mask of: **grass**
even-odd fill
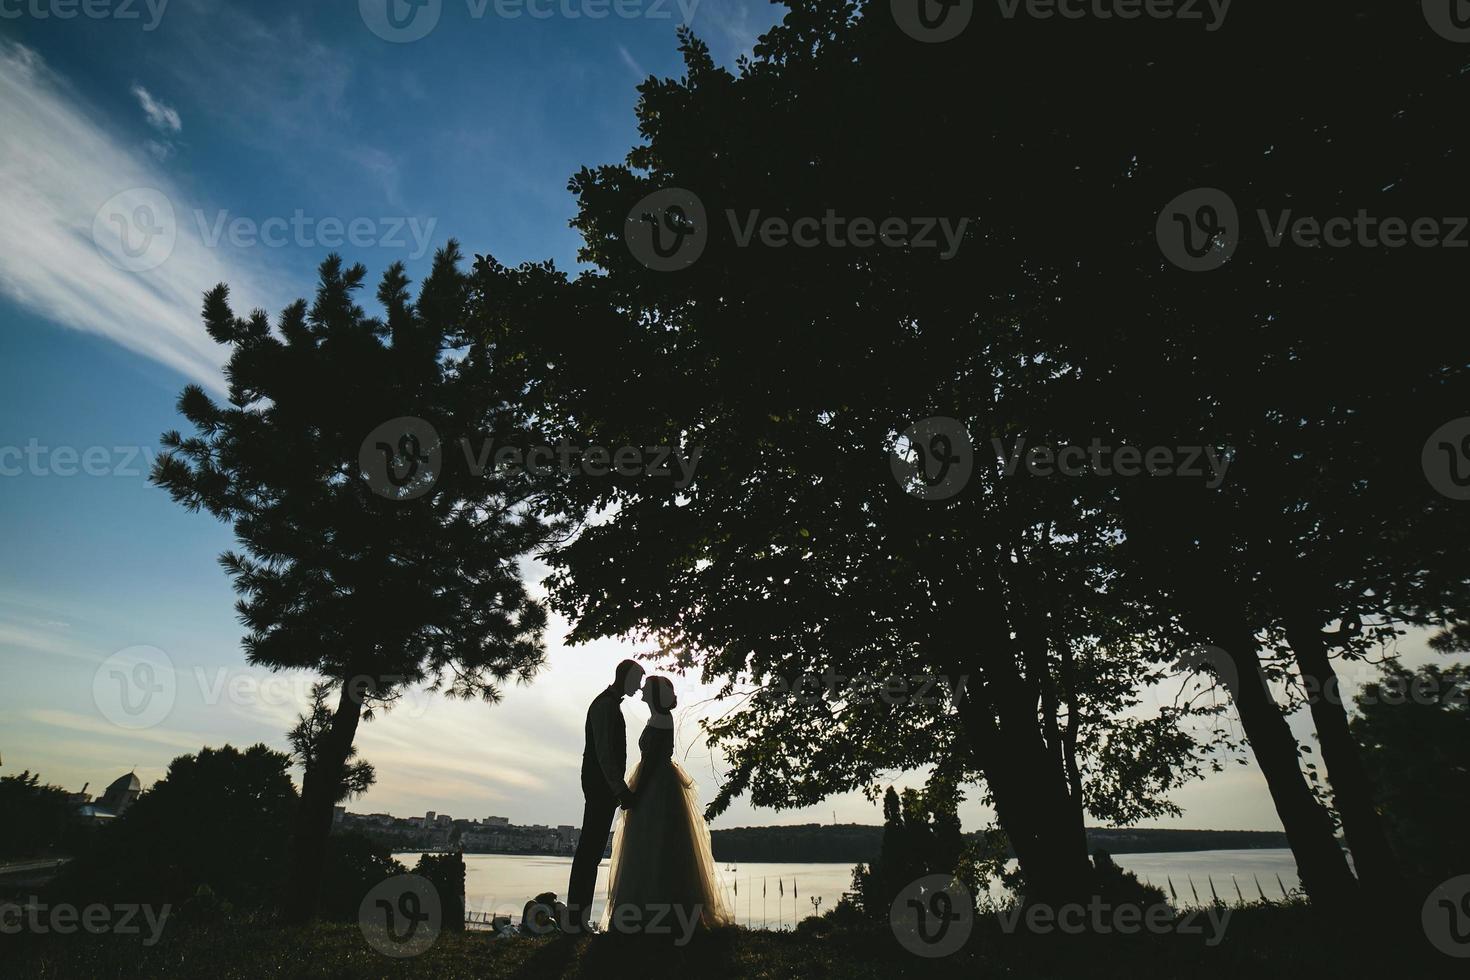
[[[1238,979],[1382,976],[1463,976],[1464,962],[1416,952],[1413,943],[1388,941],[1366,930],[1326,928],[1306,906],[1256,905],[1232,908],[1227,934],[1212,948],[1199,935],[1034,935],[1021,930],[1007,935],[992,916],[978,919],[965,950],[944,959],[923,959],[900,948],[886,930],[836,933],[825,937],[734,929],[702,935],[679,949],[667,940],[611,936],[490,941],[484,933],[444,934],[420,956],[395,961],[368,947],[356,925],[325,923],[302,929],[232,920],[170,924],[158,944],[144,948],[137,939],[103,935],[0,936],[7,976],[44,978],[263,977],[360,978],[599,978],[634,976],[645,978],[881,978],[935,976],[974,978],[1233,978]]]

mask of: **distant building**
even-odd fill
[[[341,821],[344,827],[365,833],[376,841],[404,849],[456,849],[473,853],[536,854],[572,855],[580,839],[580,829],[571,825],[516,825],[507,817],[491,815],[482,821],[464,818],[456,820],[449,814],[430,811],[423,816],[396,818],[386,814],[363,815],[347,812]]]
[[[112,811],[114,815],[121,816],[138,798],[142,792],[141,782],[135,774],[131,773],[120,777],[108,786],[100,801],[102,806]]]
[[[104,822],[120,816],[138,799],[142,792],[142,785],[135,773],[129,773],[117,779],[107,787],[101,798],[94,803],[87,802],[86,786],[80,794],[73,794],[70,798],[75,802],[79,802],[77,813],[81,818],[94,822]]]
[[[343,823],[346,813],[345,806],[339,805],[333,807],[333,821],[334,825]]]

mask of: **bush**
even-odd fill
[[[322,918],[340,921],[357,921],[362,898],[377,884],[394,875],[407,873],[407,868],[393,857],[387,844],[377,842],[357,832],[335,833],[328,838],[319,903],[319,914]]]
[[[1412,672],[1392,663],[1384,665],[1380,681],[1368,685],[1357,697],[1358,716],[1351,721],[1351,730],[1360,746],[1392,846],[1410,877],[1436,882],[1470,871],[1470,840],[1464,832],[1464,815],[1470,807],[1470,713],[1464,696],[1470,688],[1470,666],[1454,665],[1443,669],[1431,664]]]
[[[438,891],[443,911],[443,929],[447,931],[463,931],[465,923],[465,867],[462,853],[453,853],[440,855],[423,854],[413,872],[426,878]]]
[[[1095,894],[1105,903],[1114,906],[1132,905],[1146,908],[1153,905],[1167,904],[1167,897],[1162,889],[1142,883],[1133,872],[1126,871],[1113,861],[1108,851],[1099,848],[1093,854]]]
[[[884,795],[885,822],[880,856],[871,866],[857,865],[853,874],[854,903],[870,920],[887,922],[893,901],[904,888],[917,879],[932,874],[950,874],[975,896],[987,876],[985,850],[991,845],[965,839],[956,810],[960,798],[956,786],[939,782],[920,792],[909,788],[900,797],[891,786]]]
[[[796,928],[798,934],[816,937],[824,937],[837,933],[860,932],[872,932],[872,924],[854,896],[847,893],[832,908],[818,915],[810,916],[800,921]]]
[[[66,793],[61,787],[40,784],[38,774],[25,771],[18,775],[0,776],[0,858],[27,857],[67,850],[69,845],[74,843],[73,826],[70,816],[71,810]]]
[[[228,745],[173,759],[164,778],[142,795],[123,815],[100,828],[89,848],[68,865],[50,889],[59,901],[129,903],[182,906],[206,887],[221,901],[236,906],[260,907],[272,904],[278,896],[286,867],[288,838],[298,796],[288,773],[290,758],[261,744],[242,751]]]

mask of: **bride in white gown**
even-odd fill
[[[711,928],[732,925],[734,920],[721,895],[711,850],[710,836],[702,812],[695,783],[673,758],[673,724],[671,712],[677,703],[671,682],[664,676],[649,676],[643,685],[643,698],[652,714],[639,739],[641,759],[627,783],[634,796],[633,805],[623,813],[614,837],[611,855],[608,901],[601,922],[601,930],[658,931],[678,932],[684,922]]]

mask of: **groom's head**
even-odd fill
[[[644,669],[635,661],[628,659],[619,663],[615,672],[614,687],[619,693],[621,697],[629,697],[638,691],[644,675]]]

